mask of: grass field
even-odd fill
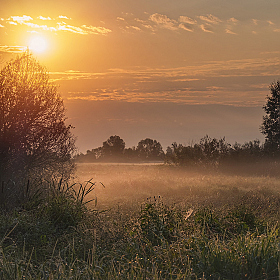
[[[83,192],[77,193],[64,190],[58,183],[54,184],[53,195],[46,201],[42,201],[36,207],[0,214],[0,279],[279,279],[279,249],[280,185],[279,166],[276,162],[257,164],[246,164],[233,167],[213,168],[186,168],[156,164],[77,164],[75,183],[91,180],[95,185],[83,183]],[[91,185],[94,189],[85,196],[86,191]],[[94,201],[84,205],[89,199]],[[82,185],[75,185],[76,190]]]
[[[234,203],[238,200],[242,199],[244,195],[267,193],[278,195],[280,188],[280,166],[276,163],[268,165],[268,164],[242,167],[234,172],[229,172],[229,168],[224,170],[201,168],[189,168],[177,167],[160,164],[97,164],[81,163],[77,165],[76,177],[78,181],[85,181],[90,179],[97,184],[92,196],[97,196],[98,202],[98,210],[116,205],[135,205],[143,202],[148,198],[160,195],[163,201],[169,204],[191,204],[195,206],[207,205],[208,204],[221,205]]]

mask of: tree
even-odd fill
[[[280,83],[278,80],[277,82],[273,82],[270,86],[270,96],[267,96],[267,101],[266,105],[262,106],[266,114],[263,118],[263,122],[260,128],[261,132],[265,135],[266,145],[266,146],[272,154],[274,154],[278,151],[280,150]]]
[[[57,173],[69,176],[73,169],[73,165],[71,161],[71,156],[75,150],[75,140],[71,132],[71,125],[66,125],[65,108],[62,99],[57,92],[57,87],[50,82],[48,73],[45,68],[38,63],[29,52],[25,52],[9,62],[4,67],[0,72],[0,180],[14,179],[20,176],[29,176],[35,173],[38,175],[50,175]]]
[[[104,158],[105,157],[120,157],[123,155],[125,147],[125,141],[118,136],[116,135],[114,136],[110,136],[110,138],[106,140],[103,144],[102,149]]]
[[[145,159],[153,160],[160,159],[163,157],[164,153],[161,145],[158,141],[148,138],[145,139],[140,141],[136,149],[140,158]]]

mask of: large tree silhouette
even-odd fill
[[[107,158],[112,157],[121,157],[123,154],[125,148],[125,144],[124,140],[119,137],[120,136],[114,135],[116,136],[110,136],[110,138],[106,140],[103,144],[102,148],[103,156]]]
[[[35,174],[42,175],[58,173],[68,176],[73,169],[71,161],[71,156],[75,149],[75,143],[74,138],[71,132],[71,126],[65,124],[65,109],[63,101],[57,92],[56,86],[51,83],[46,69],[37,62],[29,52],[25,52],[13,60],[6,64],[4,68],[0,71],[0,180],[14,179],[19,176]]]
[[[262,133],[265,135],[266,145],[266,146],[269,150],[271,154],[274,154],[280,150],[280,82],[278,81],[273,83],[270,86],[270,94],[267,98],[267,102],[265,106],[263,106],[263,108],[266,114],[263,118],[263,122],[260,128]]]
[[[139,157],[144,160],[154,160],[161,159],[161,158],[164,154],[161,144],[156,140],[150,139],[151,138],[147,138],[145,139],[140,141],[137,146],[136,150],[138,154]]]

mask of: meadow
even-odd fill
[[[279,164],[275,162],[237,164],[232,166],[200,168],[171,166],[162,164],[114,164],[78,163],[74,182],[85,182],[81,184],[62,186],[61,182],[52,183],[52,195],[38,203],[9,213],[2,213],[0,219],[0,279],[279,279],[279,253],[280,181]]]

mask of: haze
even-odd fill
[[[147,137],[156,139],[165,147],[175,141],[185,144],[199,139],[208,133],[211,137],[225,137],[230,142],[241,142],[263,138],[259,131],[263,112],[262,107],[269,92],[269,84],[279,78],[280,60],[279,44],[280,20],[279,16],[280,2],[275,0],[262,1],[258,0],[238,1],[221,0],[205,1],[160,0],[118,1],[108,0],[54,1],[2,0],[1,4],[0,19],[0,40],[1,66],[12,57],[26,48],[34,36],[43,40],[47,46],[42,52],[33,53],[44,66],[49,70],[51,79],[60,85],[59,89],[68,110],[68,121],[76,127],[74,133],[78,137],[77,144],[81,152],[100,146],[110,135],[118,135],[123,138],[128,146],[137,145],[138,141]]]

